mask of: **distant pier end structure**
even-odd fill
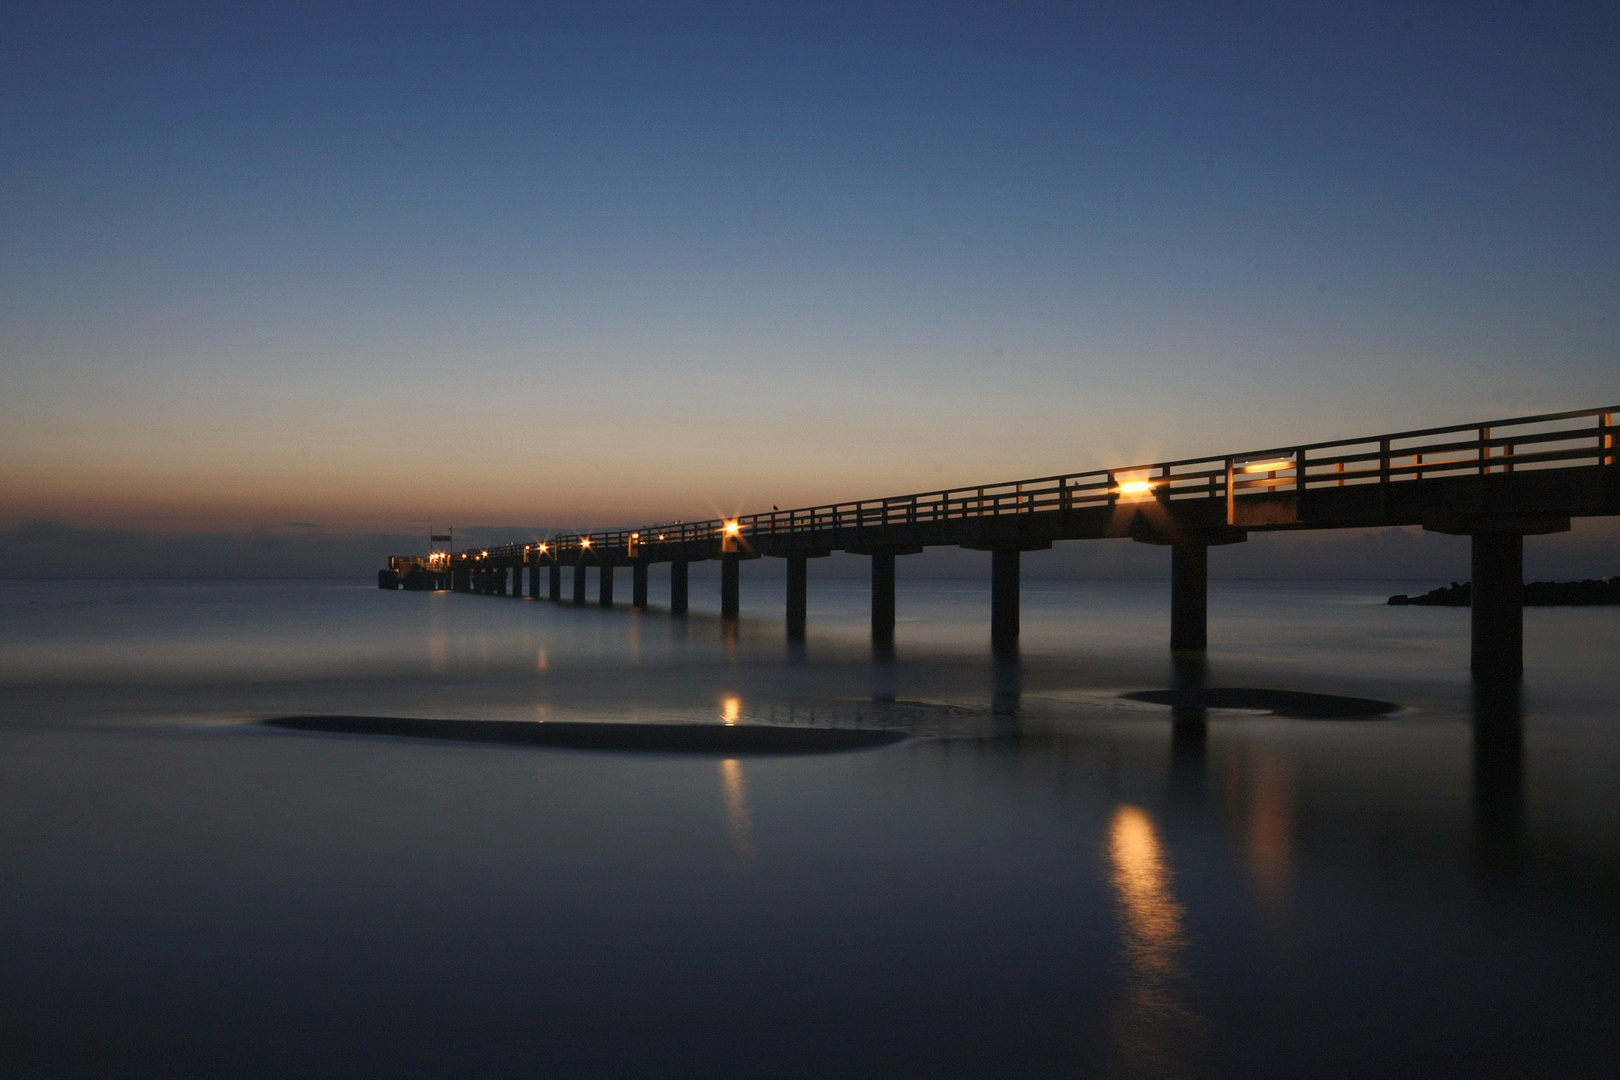
[[[429,550],[427,555],[391,556],[387,567],[378,572],[378,587],[384,589],[405,589],[415,591],[435,591],[452,587],[452,553],[450,549],[454,542],[452,529],[443,534],[429,533]]]
[[[615,568],[631,568],[633,607],[647,607],[647,566],[660,561],[671,564],[671,614],[686,612],[690,563],[720,561],[722,617],[738,616],[741,562],[767,556],[788,560],[786,614],[789,638],[805,634],[808,560],[843,551],[872,559],[872,631],[875,645],[892,643],[895,617],[895,559],[934,546],[955,546],[992,553],[992,650],[1007,654],[1017,649],[1021,554],[1062,541],[1124,539],[1171,548],[1171,648],[1195,653],[1207,647],[1208,548],[1245,541],[1251,532],[1410,526],[1472,538],[1472,668],[1482,676],[1515,677],[1523,671],[1523,538],[1568,530],[1573,517],[1620,515],[1620,471],[1614,424],[1617,406],[1195,458],[717,519],[548,537],[546,541],[391,560],[388,571],[461,591],[509,595],[520,596],[540,597],[543,571],[549,600],[562,600],[561,571],[571,571],[574,603],[585,604],[588,569],[597,571],[599,604],[612,605]]]

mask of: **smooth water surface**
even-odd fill
[[[119,1076],[1560,1076],[1604,1073],[1620,1051],[1620,609],[1534,609],[1526,612],[1527,672],[1522,690],[1473,686],[1467,676],[1467,610],[1384,606],[1414,582],[1215,584],[1207,665],[1171,664],[1166,587],[1142,582],[1026,582],[1022,657],[995,663],[988,652],[988,587],[977,582],[901,582],[896,649],[873,654],[862,585],[814,577],[808,642],[790,645],[781,630],[781,584],[744,581],[744,620],[728,628],[696,580],[692,616],[323,583],[50,582],[0,584],[0,1070],[9,1075]],[[875,749],[765,757],[603,751],[279,729],[256,720],[303,715],[890,728],[913,736]],[[1292,719],[1257,710],[1176,710],[1119,695],[1191,686],[1260,688],[1378,699],[1400,705],[1391,716],[1348,720]]]

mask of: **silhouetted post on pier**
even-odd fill
[[[529,585],[528,594],[530,598],[539,599],[541,590],[540,575],[541,568],[538,553],[532,555],[529,564]]]
[[[598,568],[599,578],[599,606],[606,608],[612,607],[613,603],[614,581],[615,567],[611,564],[605,562]]]
[[[739,571],[740,555],[734,552],[728,552],[721,555],[721,614],[723,619],[734,620],[740,616],[740,576]]]
[[[560,602],[562,597],[561,574],[562,567],[555,557],[553,557],[548,568],[548,585],[549,599],[554,602]]]
[[[1207,645],[1208,549],[1202,541],[1176,542],[1171,545],[1171,649],[1176,650],[1205,650]]]
[[[671,562],[671,591],[670,610],[672,615],[684,615],[688,612],[689,589],[689,562],[683,559]]]
[[[587,581],[587,568],[585,562],[581,561],[573,566],[573,602],[577,607],[586,605]]]
[[[639,559],[632,564],[632,607],[638,610],[645,610],[648,606],[648,563],[643,559]]]

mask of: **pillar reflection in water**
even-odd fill
[[[725,805],[727,827],[733,847],[741,857],[750,858],[755,854],[751,838],[751,821],[747,804],[745,780],[741,763],[736,758],[727,758],[720,762],[721,787]]]
[[[1186,794],[1201,793],[1207,747],[1207,708],[1176,705],[1171,708],[1172,727],[1171,742],[1173,783]],[[1172,656],[1171,687],[1175,690],[1204,690],[1207,685],[1207,663],[1203,655],[1182,652]]]
[[[1473,687],[1473,767],[1472,786],[1475,839],[1478,864],[1483,873],[1492,875],[1508,872],[1518,861],[1522,846],[1524,814],[1524,749],[1522,688],[1517,681],[1476,681]]]
[[[448,671],[448,645],[447,608],[442,594],[436,593],[432,595],[434,602],[431,609],[428,646],[430,671],[436,675]]]
[[[1193,1074],[1206,1023],[1185,1001],[1187,975],[1181,958],[1186,946],[1183,909],[1173,894],[1166,855],[1153,818],[1143,809],[1123,803],[1117,807],[1109,826],[1109,854],[1119,919],[1125,987],[1112,1024],[1119,1073],[1127,1075],[1174,1076]]]

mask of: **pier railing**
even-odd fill
[[[589,550],[655,557],[658,548],[717,540],[807,536],[878,527],[1083,509],[1145,501],[1226,500],[1228,524],[1235,521],[1236,504],[1247,496],[1356,485],[1420,483],[1427,479],[1616,464],[1616,407],[1524,416],[1475,424],[1421,429],[1356,439],[1278,446],[1218,457],[1193,458],[801,508],[710,520],[556,535],[543,542],[506,545],[461,554],[510,559],[538,548],[562,561],[573,561]]]

